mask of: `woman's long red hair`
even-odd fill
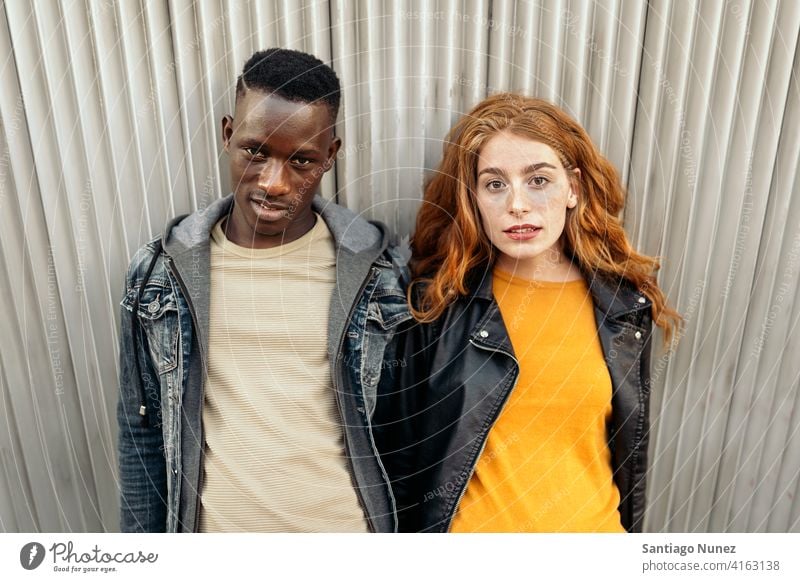
[[[427,322],[437,319],[457,297],[468,294],[467,277],[472,269],[492,262],[494,250],[483,230],[474,195],[479,152],[488,139],[499,132],[506,131],[544,143],[555,151],[567,171],[577,168],[581,171],[575,183],[579,193],[577,207],[568,210],[563,237],[563,251],[585,273],[598,273],[629,280],[652,301],[653,321],[665,331],[665,342],[669,343],[682,318],[668,306],[654,275],[660,266],[657,259],[636,252],[629,242],[619,218],[625,196],[617,171],[609,161],[601,155],[584,129],[561,109],[545,101],[505,92],[487,98],[459,120],[449,133],[445,142],[443,160],[425,189],[423,204],[417,216],[411,265],[414,280],[409,291],[409,300],[417,283],[425,282],[418,303],[411,308],[417,320]]]

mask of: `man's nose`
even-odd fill
[[[258,186],[269,196],[282,196],[290,193],[291,189],[287,174],[287,168],[285,164],[275,159],[269,159],[264,165],[259,175]]]

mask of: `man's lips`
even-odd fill
[[[263,199],[259,198],[251,197],[251,201],[259,205],[264,208],[269,210],[286,211],[289,207],[281,204],[277,204],[267,199]]]
[[[283,204],[276,204],[269,199],[250,197],[251,208],[255,213],[257,221],[264,223],[276,223],[287,219],[291,221],[291,209],[287,206]]]

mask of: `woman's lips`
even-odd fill
[[[523,241],[532,239],[536,237],[542,229],[533,225],[526,224],[522,225],[517,225],[503,231],[510,239],[518,241]]]

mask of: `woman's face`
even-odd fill
[[[577,195],[569,175],[552,148],[540,142],[504,131],[491,137],[479,152],[477,171],[476,198],[484,229],[495,248],[499,251],[498,266],[508,271],[524,273],[529,278],[547,278],[554,270],[563,269],[563,256],[560,239],[564,228],[567,210],[577,205]],[[576,168],[574,176],[580,175]]]

